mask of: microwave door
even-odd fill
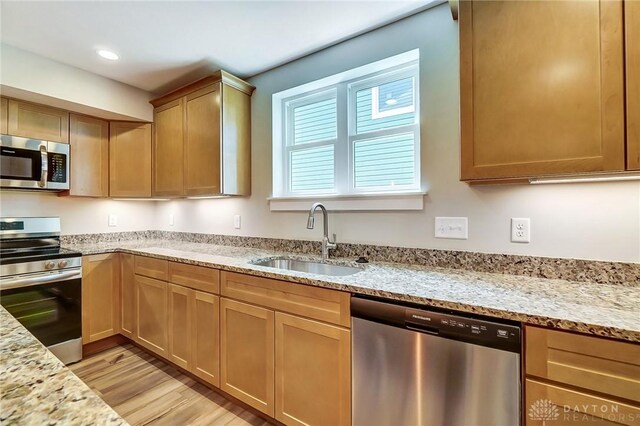
[[[48,166],[46,142],[22,138],[8,137],[3,134],[0,149],[0,178],[2,187],[25,188],[34,188],[41,189],[46,187]]]

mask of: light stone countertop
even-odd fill
[[[113,426],[128,425],[123,419],[57,358],[47,349],[9,313],[0,305],[0,425],[82,425]]]
[[[356,294],[368,295],[505,319],[640,343],[640,284],[626,286],[587,282],[580,282],[494,273],[485,273],[393,263],[369,263],[361,272],[348,276],[336,277],[281,270],[253,265],[253,261],[279,256],[301,259],[318,259],[305,255],[238,247],[168,240],[143,240],[76,244],[64,244],[65,248],[77,250],[86,255],[118,251],[249,274],[349,292]],[[346,259],[334,259],[332,263],[358,265]]]

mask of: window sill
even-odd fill
[[[308,211],[311,206],[314,202],[322,202],[328,211],[410,211],[423,210],[424,206],[424,197],[427,192],[403,192],[405,193],[381,194],[345,195],[317,195],[293,197],[276,197],[268,198],[271,211]]]

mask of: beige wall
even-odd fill
[[[50,105],[69,110],[105,118],[122,120],[153,121],[153,109],[149,102],[151,95],[147,92],[113,80],[4,44],[0,44],[0,91],[2,95]]]
[[[59,216],[61,220],[61,230],[64,235],[87,233],[117,232],[146,230],[154,228],[155,212],[155,202],[149,201],[127,201],[63,197],[58,197],[54,194],[11,192],[4,191],[0,195],[0,217],[15,216]],[[111,213],[118,217],[118,227],[108,227],[108,217]]]
[[[252,99],[252,174],[253,194],[250,198],[151,202],[135,202],[67,199],[44,195],[2,193],[1,215],[61,215],[64,234],[152,229],[303,239],[320,239],[322,226],[306,230],[306,213],[270,213],[267,199],[271,194],[271,95],[276,92],[419,47],[421,58],[421,105],[422,173],[424,186],[429,191],[423,211],[410,212],[330,213],[331,231],[337,233],[339,241],[431,248],[635,262],[640,262],[640,184],[633,182],[585,184],[498,186],[471,187],[458,181],[459,167],[459,108],[457,24],[452,21],[447,5],[443,5],[257,76],[250,81],[257,87]],[[469,240],[443,240],[434,238],[434,216],[465,216],[469,218]],[[509,243],[510,217],[531,217],[532,239],[530,244]],[[107,228],[107,215],[113,212],[119,215],[119,227]],[[233,229],[234,214],[242,215],[242,230]],[[175,215],[175,226],[169,226],[169,215]]]
[[[445,4],[257,76],[250,81],[257,87],[252,99],[252,171],[253,195],[248,199],[175,201],[158,204],[156,224],[162,229],[303,239],[320,239],[322,226],[310,231],[306,229],[306,213],[270,213],[267,198],[271,193],[271,94],[418,47],[421,57],[421,104],[422,174],[425,188],[429,191],[423,211],[413,212],[330,213],[331,231],[337,233],[338,241],[560,257],[640,262],[640,184],[636,182],[585,184],[497,186],[471,187],[459,181],[459,124],[458,45],[457,26]],[[469,240],[444,240],[434,238],[434,220],[435,216],[465,216],[469,218]],[[531,217],[532,236],[530,244],[517,244],[509,242],[511,217]],[[242,214],[242,230],[233,229],[233,214]],[[168,226],[169,214],[175,214],[175,227]]]

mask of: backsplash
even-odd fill
[[[394,262],[406,264],[466,270],[480,272],[488,272],[546,278],[554,278],[575,281],[587,281],[599,283],[635,286],[640,284],[640,264],[526,256],[457,251],[340,243],[337,249],[331,252],[333,257],[348,258],[357,258],[362,256],[373,262]],[[62,244],[81,244],[126,241],[147,239],[170,240],[230,246],[246,247],[267,250],[309,254],[320,253],[321,245],[320,241],[295,240],[166,231],[157,230],[110,233],[66,235],[61,236]]]

